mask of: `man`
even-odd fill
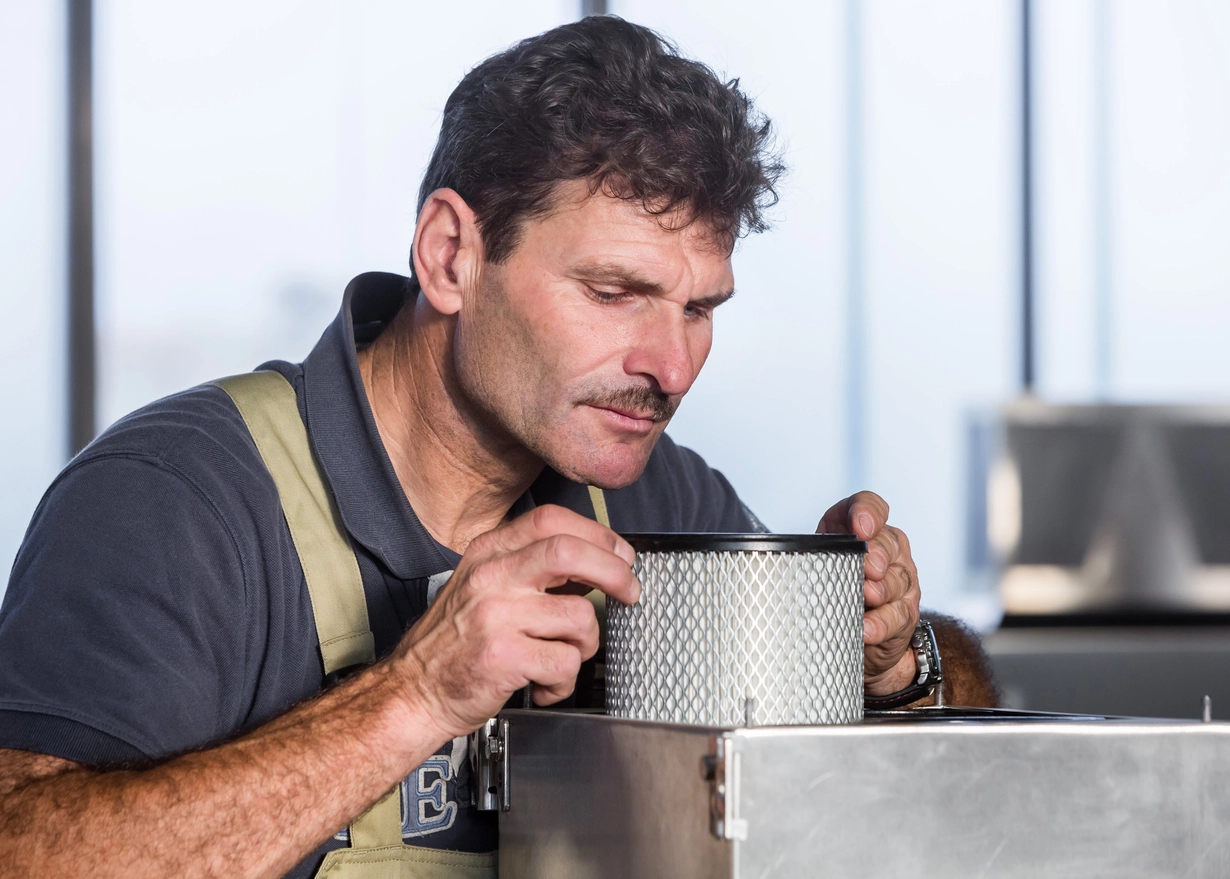
[[[714,312],[733,292],[730,252],[739,234],[760,228],[781,165],[767,150],[770,129],[742,94],[643,29],[612,18],[590,18],[524,42],[473,69],[450,97],[422,191],[412,250],[413,279],[365,274],[350,284],[338,318],[302,364],[270,363],[289,383],[357,564],[378,662],[326,683],[298,536],[288,531],[279,490],[229,392],[212,384],[159,401],[117,423],[65,468],[40,504],[13,570],[0,627],[0,876],[365,875],[363,863],[327,860],[360,843],[353,821],[400,782],[399,876],[494,875],[495,819],[469,807],[464,737],[526,686],[539,706],[569,697],[581,664],[599,647],[596,614],[576,584],[628,603],[638,599],[632,552],[618,530],[747,531],[757,524],[723,477],[662,433],[709,353]],[[907,690],[918,674],[910,641],[918,618],[919,584],[905,535],[886,523],[888,507],[866,492],[835,505],[819,527],[867,539],[865,684],[871,696]],[[993,700],[973,644],[951,626],[940,632],[955,702]],[[595,522],[587,486],[604,489],[612,529]]]

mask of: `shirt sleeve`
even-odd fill
[[[0,747],[21,748],[90,764],[163,757],[225,737],[243,715],[246,596],[244,572],[235,540],[210,500],[186,477],[156,458],[101,456],[70,465],[41,501],[17,557],[0,613]]]

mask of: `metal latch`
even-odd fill
[[[471,792],[473,805],[480,811],[510,811],[510,796],[508,748],[509,726],[508,720],[492,718],[469,736],[469,748],[471,759]]]
[[[701,775],[710,785],[710,830],[718,839],[731,840],[747,840],[747,821],[738,817],[739,809],[739,781],[740,757],[733,738],[726,734],[714,738],[714,753],[703,757],[701,763]]]

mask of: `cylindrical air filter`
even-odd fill
[[[863,590],[865,542],[843,535],[704,534],[624,534],[638,554],[634,569],[643,586],[640,601],[632,606],[609,600],[606,658],[606,708],[611,716],[702,725],[724,726],[851,723],[861,719],[863,711]]]

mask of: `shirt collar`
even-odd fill
[[[339,313],[302,365],[307,429],[318,457],[326,473],[345,526],[351,537],[379,558],[396,577],[405,580],[430,576],[451,568],[409,504],[381,440],[360,375],[356,352],[370,344],[389,323],[412,294],[409,279],[400,275],[373,272],[360,275],[347,285]]]

